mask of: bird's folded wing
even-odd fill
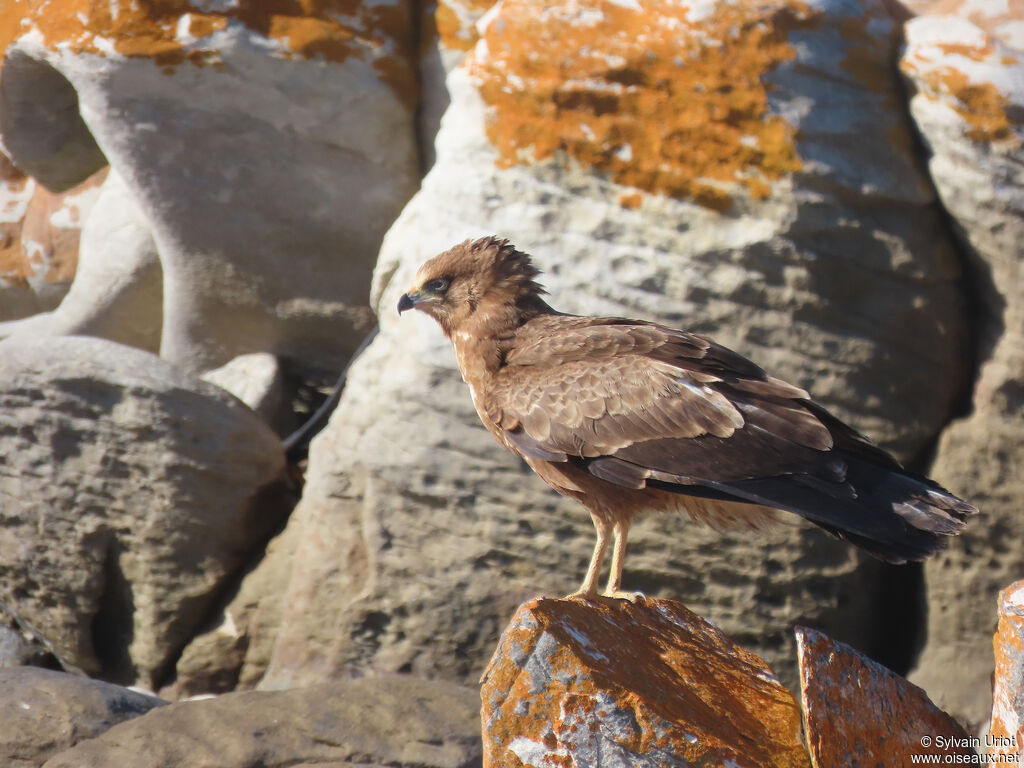
[[[893,563],[920,559],[941,546],[944,538],[960,530],[973,508],[927,479],[906,473],[893,458],[809,399],[805,391],[772,378],[744,358],[705,339],[657,326],[578,318],[560,329],[556,317],[531,332],[523,345],[511,345],[504,367],[485,396],[484,415],[523,456],[551,462],[569,462],[597,477],[625,488],[653,488],[714,499],[737,501],[793,512]]]
[[[524,455],[551,461],[574,457],[597,460],[588,465],[593,472],[625,485],[642,486],[641,477],[673,476],[676,482],[702,483],[708,480],[751,477],[799,471],[807,456],[832,448],[832,433],[806,404],[807,392],[772,378],[744,358],[703,338],[653,325],[597,325],[547,329],[512,350],[485,403],[487,415]]]

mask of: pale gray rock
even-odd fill
[[[49,758],[72,747],[79,742],[93,738],[115,725],[140,715],[167,703],[157,698],[107,683],[61,672],[28,667],[0,670],[0,763],[9,768],[38,768]]]
[[[284,375],[277,357],[268,353],[251,353],[238,357],[221,367],[207,372],[201,376],[202,380],[220,387],[232,393],[272,425],[281,424],[290,413],[285,397],[285,386]]]
[[[319,370],[338,370],[373,321],[367,305],[367,287],[382,235],[417,186],[418,170],[412,109],[381,74],[409,67],[389,45],[363,46],[374,55],[297,56],[288,49],[288,31],[269,38],[248,15],[224,16],[200,37],[193,33],[189,14],[181,15],[173,41],[190,60],[174,67],[156,50],[133,49],[133,56],[107,55],[103,49],[122,45],[116,27],[109,38],[61,40],[52,14],[68,14],[67,28],[77,28],[73,9],[51,8],[49,17],[27,19],[9,54],[55,69],[75,88],[83,120],[115,170],[121,174],[150,225],[162,268],[163,290],[161,356],[194,373],[216,368],[241,354],[266,350]],[[10,127],[5,137],[11,149],[17,136],[35,130],[36,124],[27,118]],[[315,30],[324,19],[299,19]],[[4,73],[16,79],[27,67]]]
[[[264,555],[256,566],[242,579],[238,590],[217,614],[211,625],[195,636],[182,652],[176,664],[174,682],[160,694],[170,699],[206,694],[255,689],[264,676],[273,650],[273,641],[281,621],[283,593],[281,585],[287,583],[295,537],[286,530],[270,542]]]
[[[635,192],[563,155],[534,165],[497,166],[498,155],[485,132],[490,111],[481,94],[484,85],[530,92],[512,77],[486,82],[478,61],[503,40],[483,45],[447,79],[452,101],[437,138],[437,163],[385,239],[375,275],[373,302],[380,318],[380,336],[352,368],[344,396],[328,427],[312,444],[305,493],[284,534],[296,539],[279,632],[264,687],[280,687],[379,670],[476,679],[504,621],[525,597],[571,592],[583,576],[593,542],[592,523],[576,503],[558,498],[481,428],[447,342],[432,321],[422,316],[397,318],[395,306],[420,262],[466,238],[495,233],[534,255],[555,307],[568,312],[641,317],[708,334],[748,355],[776,375],[810,389],[819,401],[908,460],[923,450],[945,423],[964,384],[965,326],[958,264],[927,178],[917,164],[896,78],[887,67],[898,37],[880,4],[811,3],[824,16],[790,34],[795,57],[769,73],[771,107],[794,127],[802,170],[775,180],[762,201],[726,184],[733,203],[724,213],[680,199],[643,192],[632,206],[620,201]],[[895,593],[880,566],[820,532],[793,526],[764,535],[722,534],[670,517],[647,517],[633,527],[623,587],[681,600],[770,662],[784,680],[796,681],[789,627],[798,620],[812,623],[861,648],[870,648],[887,627],[882,604]],[[596,17],[558,7],[543,17],[563,32],[576,22],[589,30]],[[490,20],[500,31],[516,20],[507,3]],[[606,91],[622,86],[622,69],[609,73]],[[892,603],[899,614],[913,614],[913,604]],[[634,67],[646,60],[639,42]]]
[[[968,723],[985,723],[991,710],[992,638],[999,590],[1019,577],[1024,554],[1024,522],[1018,512],[1024,504],[1024,484],[1020,472],[1024,458],[1024,244],[1024,61],[968,21],[951,17],[913,19],[906,28],[908,46],[901,65],[915,93],[909,106],[930,154],[928,166],[943,203],[957,225],[962,244],[970,256],[978,293],[980,370],[971,398],[971,413],[948,428],[942,435],[933,469],[936,478],[954,488],[980,507],[983,516],[962,535],[962,542],[926,565],[929,602],[928,642],[912,681],[925,688],[936,703]]]
[[[288,512],[279,484],[284,465],[281,443],[260,418],[223,390],[193,378],[153,355],[98,339],[63,337],[40,343],[13,339],[0,343],[0,591],[0,602],[26,627],[34,631],[66,667],[152,689],[169,673],[169,665],[216,605],[218,594]]]
[[[103,183],[97,198],[85,213],[78,251],[78,265],[68,293],[54,310],[15,321],[0,323],[0,338],[19,337],[26,339],[71,335],[94,336],[155,353],[159,351],[162,325],[162,272],[159,258],[148,222],[119,174],[112,170]]]
[[[119,726],[96,738],[82,743],[46,761],[47,768],[98,768],[117,765],[138,768],[255,768],[299,768],[369,768],[374,765],[395,768],[473,768],[481,764],[478,691],[438,681],[426,681],[400,677],[386,677],[327,684],[281,692],[240,692],[209,699],[176,703]]]
[[[1024,0],[997,0],[993,2],[979,2],[975,0],[899,0],[899,4],[915,15],[937,17],[958,17],[967,21],[986,32],[1004,45],[1014,48],[1019,52],[1024,50]]]
[[[39,640],[30,632],[20,627],[14,618],[0,608],[0,669],[12,667],[29,666],[52,668],[57,666],[56,660]]]

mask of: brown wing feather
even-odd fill
[[[745,424],[740,412],[723,394],[696,382],[685,372],[639,355],[629,354],[622,357],[595,361],[573,361],[550,367],[520,366],[506,368],[488,394],[489,400],[497,403],[502,415],[499,425],[506,429],[520,427],[546,450],[565,452],[583,457],[606,455],[632,444],[656,438],[687,438],[707,434],[726,437]]]
[[[519,431],[515,443],[522,451],[533,442],[541,451],[590,458],[616,455],[634,445],[710,436],[726,439],[742,428],[755,426],[809,448],[826,449],[831,446],[831,433],[798,399],[807,397],[805,391],[769,377],[749,361],[701,337],[652,324],[548,315],[538,327],[526,328],[506,355],[506,363],[487,394],[487,410],[495,423],[507,432]]]

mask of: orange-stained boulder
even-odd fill
[[[37,183],[12,165],[5,156],[0,155],[0,321],[15,319],[54,308],[67,292],[76,270],[82,224],[98,197],[98,189],[106,174],[101,171],[65,193],[53,193]]]
[[[986,745],[993,755],[1013,755],[1024,758],[1024,686],[1024,585],[1024,581],[1018,581],[1000,592],[998,603],[999,620],[994,640],[995,667],[992,718]]]
[[[800,737],[799,708],[762,659],[738,647],[715,627],[672,600],[642,600],[635,604],[621,600],[579,601],[540,598],[522,604],[506,630],[481,682],[485,767],[615,765],[652,767],[677,765],[756,767],[809,765]]]
[[[275,0],[195,4],[186,0],[152,3],[117,0],[101,4],[82,4],[76,0],[15,0],[0,11],[0,45],[4,48],[28,33],[47,49],[63,48],[73,54],[95,54],[102,57],[149,59],[170,71],[181,65],[229,67],[213,36],[235,25],[253,34],[253,42],[273,51],[277,58],[288,60],[319,59],[341,63],[350,58],[365,59],[406,102],[414,99],[414,75],[407,62],[410,47],[408,11],[401,1],[367,2],[360,0],[319,0],[301,3]]]
[[[769,75],[798,56],[792,40],[823,25],[822,11],[799,2],[716,4],[713,10],[685,2],[643,6],[637,4],[593,3],[584,17],[560,5],[526,0],[507,0],[499,14],[500,22],[485,25],[481,44],[465,62],[490,110],[485,133],[497,152],[499,167],[542,162],[562,154],[624,186],[622,206],[636,208],[644,193],[690,200],[713,210],[729,211],[737,198],[767,199],[778,181],[804,169],[804,160],[798,155],[793,120],[771,110]]]
[[[961,764],[972,755],[975,742],[955,720],[935,706],[921,689],[848,646],[812,629],[797,627],[796,632],[801,680],[801,694],[808,748],[814,768],[863,767],[901,768],[912,764],[913,755],[938,755],[940,762]]]

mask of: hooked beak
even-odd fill
[[[412,309],[423,303],[427,300],[418,290],[412,290],[402,295],[398,303],[398,312],[400,314],[407,310]]]

